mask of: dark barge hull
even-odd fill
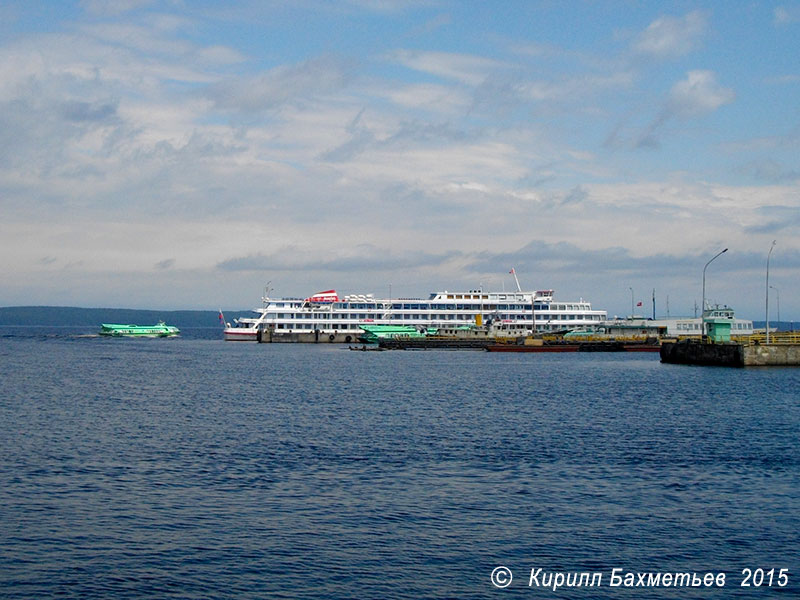
[[[542,353],[565,352],[659,352],[659,344],[642,344],[638,343],[634,344],[622,342],[584,342],[575,344],[545,344],[540,346],[528,345],[498,344],[489,345],[486,349],[491,352],[527,352]]]

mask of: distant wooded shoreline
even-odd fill
[[[0,326],[98,326],[102,323],[143,324],[154,324],[160,320],[178,327],[216,327],[221,325],[219,321],[219,311],[189,310],[151,310],[116,308],[94,308],[35,306],[14,306],[10,307],[0,307]],[[229,321],[236,317],[246,315],[249,311],[231,311],[224,316]]]

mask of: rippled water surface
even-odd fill
[[[350,352],[340,346],[224,343],[216,331],[185,332],[179,339],[106,339],[79,335],[90,331],[0,329],[0,596],[7,598],[604,598],[661,598],[798,597],[800,593],[800,369],[725,369],[662,365],[655,354],[495,354],[480,352]],[[726,589],[612,588],[607,585],[613,567],[632,572],[726,572]],[[603,572],[603,588],[545,589],[527,586],[532,567],[548,572]],[[789,569],[789,586],[739,588],[742,568]],[[510,587],[497,590],[489,577],[500,564],[514,572]]]

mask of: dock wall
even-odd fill
[[[706,344],[687,340],[679,342],[666,342],[661,345],[660,353],[661,363],[684,364],[716,366],[744,367],[744,356],[743,347],[739,344]]]
[[[709,343],[705,344],[694,341],[683,341],[679,342],[666,342],[662,344],[660,352],[661,361],[666,363],[718,366],[745,367],[750,366],[800,366],[800,344],[760,344],[746,345],[734,343],[713,344]]]
[[[772,344],[768,345],[764,344],[748,346],[744,348],[744,366],[796,366],[800,365],[800,344],[792,344],[784,345]]]

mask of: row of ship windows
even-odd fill
[[[314,331],[318,328],[314,324],[308,323],[285,324],[281,323],[275,325],[275,329],[281,330],[304,331]],[[352,324],[342,323],[330,328],[325,328],[326,331],[336,330],[334,331],[354,330],[363,331],[359,324]],[[537,324],[536,329],[539,330],[562,330],[561,326],[548,323],[546,324]]]
[[[393,303],[390,309],[397,310],[470,310],[477,311],[482,310],[486,311],[501,310],[531,310],[531,305],[523,304],[482,304],[476,303],[459,304]],[[331,306],[336,309],[351,310],[381,310],[389,306],[373,303],[332,303]],[[571,310],[590,310],[590,306],[586,304],[535,304],[535,310],[558,310],[562,311]],[[275,308],[301,308],[304,303],[293,302],[289,303],[277,302],[271,306]]]
[[[477,315],[465,313],[459,314],[414,314],[392,315],[375,315],[364,313],[336,313],[332,314],[320,313],[316,314],[306,313],[276,313],[268,316],[285,320],[313,320],[317,321],[326,320],[362,320],[373,319],[378,321],[383,320],[424,320],[439,320],[444,321],[451,320],[474,321]],[[561,320],[602,321],[603,315],[550,314],[545,318],[541,315],[537,315],[537,321],[557,321]],[[524,314],[501,314],[497,317],[506,320],[531,320],[532,315],[528,313]],[[487,319],[494,315],[486,315]]]
[[[676,326],[677,330],[688,331],[690,330],[695,331],[700,331],[700,323],[682,323],[678,322]],[[741,322],[737,322],[732,324],[732,329],[741,330],[745,330],[749,329],[745,323]]]

